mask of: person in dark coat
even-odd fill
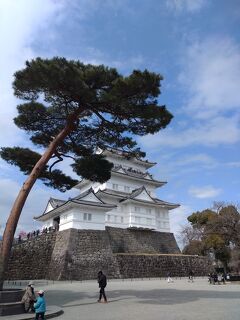
[[[105,292],[105,288],[107,284],[107,279],[105,275],[104,275],[102,271],[99,271],[98,274],[98,281],[99,287],[100,289],[98,302],[101,302],[102,296],[104,300],[104,303],[107,303],[107,300]]]
[[[190,282],[194,282],[193,278],[193,274],[194,276],[192,269],[191,271],[190,269],[189,274],[188,280],[189,279],[188,281]]]

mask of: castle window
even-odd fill
[[[114,222],[117,223],[117,216],[114,216]]]
[[[141,218],[136,216],[135,219],[136,224],[137,223],[141,223]]]
[[[121,217],[121,223],[125,222],[124,221],[124,217],[122,215]]]
[[[91,221],[92,219],[92,214],[88,213],[84,213],[84,216],[83,217],[84,221]]]
[[[169,223],[168,222],[164,222],[164,228],[168,228],[169,227]]]
[[[140,212],[140,207],[134,207],[134,211],[136,212]]]
[[[130,187],[128,186],[124,186],[124,191],[126,192],[130,192]]]
[[[111,220],[111,216],[109,215],[107,215],[107,221],[110,221]]]
[[[146,221],[148,225],[151,225],[152,223],[152,219],[151,218],[147,218]]]
[[[147,208],[146,211],[147,214],[151,214],[151,209]]]
[[[164,212],[163,215],[164,218],[166,219],[168,216],[166,212]]]
[[[113,190],[118,190],[118,184],[112,184]]]

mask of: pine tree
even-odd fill
[[[36,180],[41,179],[45,185],[64,191],[70,189],[77,181],[66,175],[58,169],[53,169],[54,165],[69,156],[73,161],[72,168],[76,173],[84,178],[94,181],[104,182],[109,179],[112,166],[103,156],[94,153],[97,147],[104,148],[115,148],[131,152],[132,156],[144,156],[143,152],[138,148],[134,136],[142,136],[148,134],[153,134],[166,127],[173,117],[164,106],[159,106],[157,99],[160,93],[160,87],[161,75],[147,71],[134,70],[130,75],[125,77],[119,74],[116,69],[101,65],[97,66],[74,61],[69,61],[63,58],[56,57],[52,59],[44,59],[38,58],[26,63],[26,68],[15,73],[13,85],[15,96],[21,99],[25,102],[17,106],[18,114],[14,121],[19,128],[25,130],[29,135],[31,142],[39,148],[45,148],[45,152],[41,154],[26,148],[17,147],[11,148],[2,148],[0,152],[1,157],[9,163],[18,166],[22,172],[28,176],[21,189],[14,203],[5,228],[1,251],[1,258],[0,281],[4,279],[14,235],[21,212],[30,191]]]

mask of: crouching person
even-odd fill
[[[39,290],[38,293],[38,297],[36,303],[34,303],[35,313],[35,320],[41,319],[42,320],[46,319],[45,318],[46,306],[44,295],[44,291],[43,290]]]

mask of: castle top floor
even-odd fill
[[[114,149],[106,149],[104,150],[98,149],[96,153],[101,154],[105,156],[107,160],[113,163],[113,168],[111,172],[111,176],[110,180],[106,183],[102,184],[97,182],[93,182],[85,179],[83,179],[74,187],[84,192],[91,187],[96,191],[100,189],[112,189],[126,192],[125,190],[129,190],[128,192],[131,192],[136,189],[144,185],[145,185],[150,193],[156,188],[162,186],[167,182],[155,180],[154,178],[147,170],[155,165],[156,163],[130,156],[127,152],[123,153],[122,151]]]
[[[109,149],[103,150],[99,149],[96,153],[105,155],[107,159],[108,160],[113,163],[115,168],[120,166],[124,168],[125,169],[134,171],[139,172],[145,172],[150,168],[157,164],[156,163],[134,157],[130,157],[128,153],[127,152],[125,153],[119,150],[113,149]]]

